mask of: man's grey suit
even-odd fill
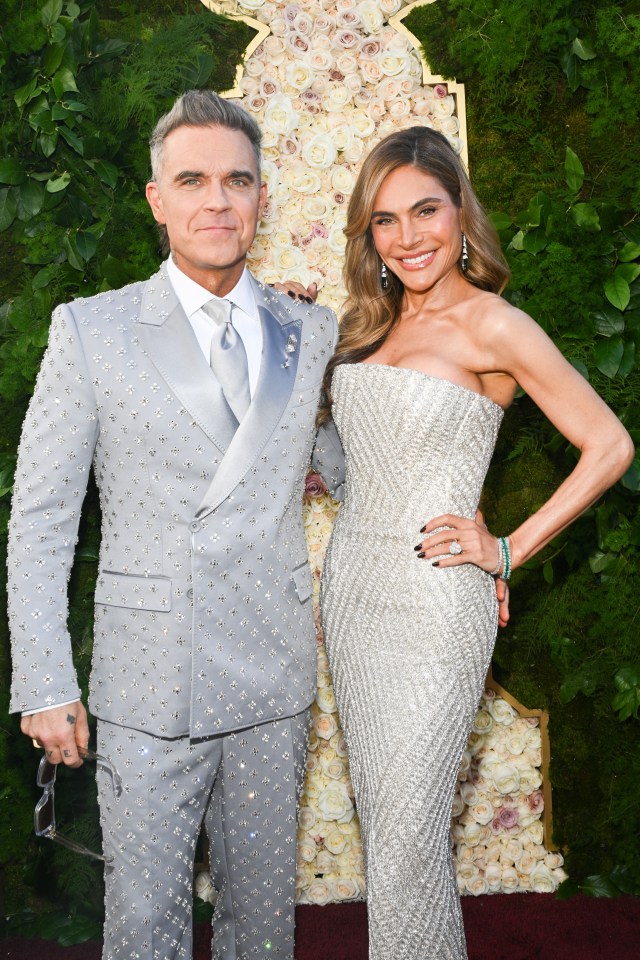
[[[79,698],[66,623],[66,592],[82,503],[92,460],[103,516],[89,707],[99,719],[99,745],[121,769],[127,787],[120,801],[101,783],[101,804],[106,846],[117,860],[107,871],[108,903],[105,956],[185,957],[190,955],[188,917],[193,846],[203,815],[212,831],[212,865],[222,891],[214,948],[221,959],[292,955],[291,930],[279,916],[276,887],[292,900],[291,840],[283,841],[283,823],[295,816],[295,784],[289,771],[304,764],[305,714],[315,692],[315,638],[310,601],[311,587],[301,509],[305,474],[314,448],[314,422],[323,372],[336,340],[335,316],[324,308],[295,303],[252,281],[264,339],[261,372],[251,407],[237,429],[163,267],[152,279],[56,309],[49,342],[24,429],[15,486],[9,559],[9,595],[14,657],[13,710],[31,710]],[[333,430],[322,431],[313,460],[335,491],[342,480],[342,454]],[[272,874],[274,888],[265,893],[264,871]],[[153,884],[158,869],[164,877],[162,890]],[[279,810],[277,799],[288,791],[288,799]],[[132,919],[121,920],[126,905]]]

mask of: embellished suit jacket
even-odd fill
[[[323,307],[298,304],[252,281],[264,339],[260,377],[248,412],[235,432],[217,380],[209,367],[163,267],[147,281],[56,308],[50,338],[23,430],[14,491],[9,550],[9,606],[13,651],[12,710],[31,710],[79,698],[67,624],[67,591],[82,504],[92,463],[100,495],[102,527],[89,707],[98,718],[166,737],[215,735],[294,714],[308,707],[315,693],[315,637],[311,606],[311,582],[301,510],[305,476],[315,447],[315,463],[334,492],[342,482],[342,452],[334,428],[323,429],[317,441],[314,423],[323,372],[337,339],[335,315]]]

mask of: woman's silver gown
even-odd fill
[[[458,770],[488,670],[497,628],[497,605],[493,578],[471,563],[451,569],[433,568],[429,560],[418,559],[413,547],[421,540],[420,527],[433,517],[448,512],[473,519],[503,413],[493,401],[459,385],[412,370],[375,364],[355,364],[336,367],[333,380],[333,416],[345,450],[347,467],[346,498],[335,526],[323,571],[322,619],[339,711],[348,746],[351,773],[365,850],[371,960],[464,960],[466,953],[461,913],[452,859],[450,818]]]

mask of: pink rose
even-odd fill
[[[541,812],[544,808],[544,799],[542,791],[538,790],[530,794],[527,799],[527,803],[529,808],[532,813],[537,814]]]
[[[509,829],[518,825],[519,815],[517,808],[503,806],[499,810],[496,818],[499,822],[501,827],[504,829]]]
[[[436,84],[433,89],[434,91],[434,96],[439,99],[445,99],[448,95],[448,87],[443,84]],[[488,699],[491,695],[487,698],[485,692],[485,697]],[[495,697],[495,692],[494,694],[492,690],[492,692]]]
[[[310,472],[306,477],[305,488],[305,495],[311,497],[319,497],[327,492],[327,488],[321,476],[317,473]]]

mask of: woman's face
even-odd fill
[[[409,291],[421,292],[429,290],[447,278],[454,270],[457,276],[457,266],[461,253],[461,225],[460,212],[439,180],[412,166],[402,166],[388,175],[377,194],[371,219],[371,230],[376,250],[383,261]]]

